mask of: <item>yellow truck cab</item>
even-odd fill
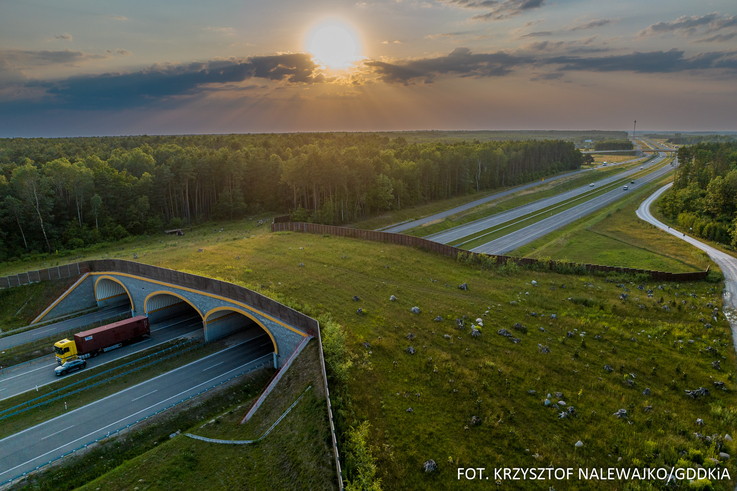
[[[59,341],[54,344],[54,349],[57,361],[60,365],[69,360],[77,359],[77,351],[75,341],[67,339],[64,339]]]

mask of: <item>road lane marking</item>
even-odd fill
[[[36,332],[33,333],[34,336],[48,332],[50,332],[56,330],[56,328],[52,328],[44,331]]]
[[[5,378],[1,380],[2,382],[26,375],[29,373],[36,371],[53,366],[57,366],[57,363],[56,363],[49,365],[45,365],[41,367],[31,370],[29,370],[21,374],[6,378]]]
[[[220,365],[226,362],[221,362],[219,363],[218,363],[202,370],[203,372]]]
[[[41,440],[44,440],[58,434],[71,428],[75,426],[76,425],[72,425],[68,427],[51,434],[46,436],[46,437],[41,438]]]
[[[134,402],[142,398],[152,394],[158,391],[159,390],[154,390],[146,394],[140,396],[131,400],[131,402]]]
[[[81,440],[83,440],[99,432],[116,425],[137,415],[185,394],[207,384],[211,383],[216,380],[258,361],[266,356],[258,358],[195,386],[143,409],[102,427],[56,448],[13,467],[0,473],[1,476],[27,464],[38,460],[73,444]],[[94,402],[89,405],[70,412],[36,426],[36,427],[62,417],[89,406],[96,403]],[[25,432],[34,428],[30,428],[0,440],[1,442]],[[101,402],[101,401],[119,394],[119,392],[95,402]],[[209,356],[214,356],[222,353],[222,351]],[[225,350],[240,346],[236,345]],[[155,379],[152,379],[141,384],[149,382]],[[121,392],[132,389],[132,387]],[[168,374],[163,374],[157,378]]]

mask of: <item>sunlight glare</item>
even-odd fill
[[[307,41],[307,51],[311,53],[317,62],[335,69],[344,69],[350,67],[359,57],[359,45],[357,37],[348,25],[335,21],[327,23],[323,23],[317,26],[309,33]]]

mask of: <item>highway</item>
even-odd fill
[[[199,333],[203,335],[202,321],[200,317],[188,314],[151,325],[151,337],[143,340],[103,354],[87,360],[87,370],[114,361],[118,359],[192,333]],[[22,393],[61,380],[54,374],[54,369],[57,365],[54,357],[44,357],[36,363],[30,363],[8,368],[0,376],[0,401]],[[71,374],[62,378],[77,377],[85,374],[85,369]],[[52,338],[48,341],[52,343],[58,340]]]
[[[39,327],[21,333],[0,338],[0,350],[4,350],[46,337],[87,325],[119,315],[130,311],[130,305],[126,305],[108,308],[91,313]]]
[[[430,240],[445,244],[459,240],[472,234],[477,233],[556,204],[592,191],[627,177],[640,171],[638,167],[598,181],[596,181],[594,189],[587,185],[547,198],[541,199],[513,209],[458,226],[448,230],[425,237]],[[661,162],[665,157],[659,157],[642,166],[648,168],[655,166]]]
[[[482,245],[471,249],[474,252],[479,252],[489,254],[501,254],[511,251],[566,225],[571,223],[591,213],[596,210],[615,202],[626,196],[630,191],[662,177],[674,169],[670,165],[666,165],[660,169],[638,178],[635,184],[628,183],[629,191],[625,191],[619,186],[599,196],[586,201],[566,210]],[[652,166],[666,158],[664,154],[659,154],[658,158],[653,161]],[[638,170],[627,172],[618,177],[629,175]],[[541,204],[536,210],[544,208]]]
[[[733,337],[733,342],[737,352],[737,319],[734,314],[737,309],[737,258],[704,243],[675,229],[669,227],[658,220],[651,214],[650,207],[655,200],[673,184],[671,183],[660,188],[641,204],[636,213],[639,218],[684,241],[706,252],[713,261],[718,264],[724,275],[725,286],[724,297],[726,314],[731,326]]]
[[[496,199],[533,187],[543,184],[545,182],[538,181],[530,183],[512,188],[474,201],[421,219],[395,225],[388,228],[377,229],[381,231],[395,233],[421,226],[428,223],[443,219],[447,217],[470,209]],[[571,176],[592,170],[593,169],[583,169],[562,174],[548,178],[546,182],[550,182],[565,177]],[[611,165],[619,165],[628,163],[639,159],[640,157],[630,160]]]
[[[269,337],[263,331],[247,341],[186,365],[35,426],[0,440],[0,481],[4,481],[34,468],[70,451],[140,419],[183,399],[199,392],[264,361],[269,360],[274,347]]]

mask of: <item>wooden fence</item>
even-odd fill
[[[275,221],[271,226],[271,232],[289,231],[338,236],[416,247],[440,254],[449,257],[456,258],[461,254],[471,257],[482,259],[493,258],[497,264],[504,264],[510,261],[523,266],[541,265],[550,270],[570,268],[577,271],[583,268],[589,273],[598,272],[611,272],[627,274],[644,274],[650,276],[654,281],[684,282],[705,280],[708,273],[708,267],[706,271],[682,273],[668,272],[592,264],[566,263],[555,261],[546,261],[530,258],[523,258],[500,255],[490,255],[468,251],[422,238],[400,234],[316,224],[312,223]]]

